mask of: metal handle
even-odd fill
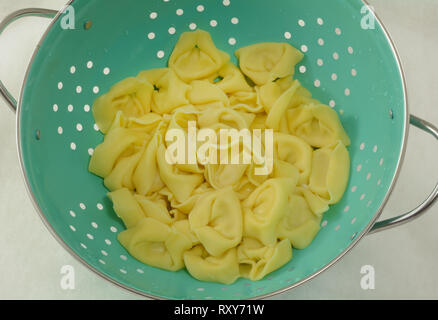
[[[426,211],[438,198],[438,184],[437,184],[430,195],[418,206],[414,209],[406,213],[399,216],[381,221],[376,222],[369,232],[369,234],[375,233],[381,231],[394,227],[398,226],[411,221],[419,217],[426,212]],[[411,115],[410,118],[410,123],[416,127],[432,135],[438,140],[438,128],[430,123],[415,116]]]
[[[25,8],[27,9],[22,9],[14,12],[10,14],[6,17],[0,23],[0,35],[6,28],[10,23],[23,17],[30,16],[36,16],[40,17],[51,18],[55,17],[59,12],[55,10],[36,8]],[[0,79],[0,92],[3,97],[8,104],[11,110],[15,112],[17,107],[17,101],[12,95],[9,91],[4,85]]]

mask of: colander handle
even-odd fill
[[[55,17],[58,11],[54,10],[38,8],[25,8],[27,9],[22,9],[14,12],[5,17],[0,23],[0,35],[4,31],[9,24],[21,18],[29,16],[36,16],[40,17],[51,18]],[[17,101],[10,92],[4,85],[0,79],[0,92],[2,96],[8,104],[12,111],[16,112],[17,105]]]
[[[393,218],[388,219],[376,222],[368,234],[374,233],[398,226],[411,221],[425,213],[428,208],[438,199],[438,184],[437,184],[430,195],[418,206],[414,209],[406,213]],[[430,123],[415,116],[411,114],[410,119],[410,124],[432,135],[438,140],[438,128]]]

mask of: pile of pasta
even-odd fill
[[[342,198],[348,181],[350,164],[348,151],[349,139],[335,111],[317,100],[293,77],[295,65],[303,58],[303,54],[288,43],[259,43],[236,50],[240,68],[232,63],[228,54],[218,49],[207,32],[198,30],[181,34],[168,62],[168,67],[142,71],[137,76],[122,80],[95,101],[92,111],[97,125],[105,136],[103,142],[95,148],[89,164],[89,171],[103,178],[116,212],[127,228],[118,234],[118,240],[133,257],[146,264],[167,270],[176,271],[185,267],[192,276],[199,280],[230,284],[240,277],[256,281],[287,263],[292,257],[292,248],[303,249],[310,244],[320,229],[321,215]],[[255,164],[169,164],[165,159],[166,144],[166,131],[176,128],[187,131],[188,121],[196,121],[197,128],[210,128],[217,131],[223,128],[248,129],[272,129],[274,133],[273,171],[267,175],[254,175]]]

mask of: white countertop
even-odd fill
[[[135,299],[140,298],[104,280],[79,263],[62,248],[45,227],[33,207],[25,189],[20,170],[16,148],[15,127],[15,116],[9,109],[4,101],[0,99],[0,143],[1,147],[0,166],[0,299]],[[438,299],[438,208],[438,203],[418,220],[388,231],[366,237],[337,264],[311,281],[291,291],[274,297],[278,299],[401,299]],[[436,77],[438,69],[438,2],[431,0],[372,0],[371,3],[391,34],[401,56],[407,79],[410,112],[438,125],[438,81]],[[409,136],[407,153],[399,179],[382,217],[394,216],[414,207],[431,191],[438,178],[438,146],[432,138],[412,127]],[[10,26],[0,38],[0,77],[15,96],[18,96],[25,70],[34,48],[48,24],[47,19],[27,18]],[[0,19],[15,10],[27,7],[62,8],[66,0],[2,0],[0,4]],[[375,290],[363,290],[360,285],[361,275],[360,270],[362,265],[372,265],[375,269]],[[72,265],[75,269],[75,290],[62,290],[60,284],[62,265]]]

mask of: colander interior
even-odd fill
[[[298,283],[317,272],[346,250],[371,221],[382,204],[396,172],[403,144],[406,116],[402,75],[387,37],[377,21],[374,29],[363,30],[360,23],[364,18],[362,1],[290,0],[226,0],[222,1],[162,0],[91,1],[75,0],[72,4],[75,11],[75,30],[63,30],[60,23],[64,15],[58,17],[39,48],[29,70],[22,95],[19,116],[19,140],[23,165],[31,192],[46,221],[72,252],[101,274],[130,289],[150,296],[185,299],[234,299],[262,296]],[[90,108],[95,98],[109,89],[111,85],[124,78],[136,75],[140,70],[166,66],[168,58],[180,34],[197,28],[210,32],[217,46],[231,55],[239,47],[262,41],[286,41],[305,52],[305,58],[297,67],[296,76],[316,98],[336,109],[352,142],[349,148],[351,159],[351,176],[347,190],[341,202],[331,208],[324,216],[321,232],[306,250],[294,250],[291,262],[261,281],[253,282],[243,279],[230,286],[196,281],[184,270],[174,273],[147,266],[133,259],[117,241],[116,236],[124,227],[113,211],[101,179],[89,173],[87,169],[90,155],[104,137],[96,129]],[[91,29],[83,28],[91,20]]]

